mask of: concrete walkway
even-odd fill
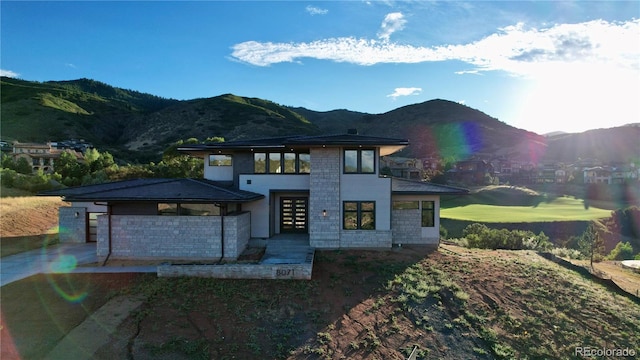
[[[101,273],[145,272],[157,273],[157,266],[147,266],[119,267],[109,266],[81,267],[79,265],[97,263],[96,247],[96,243],[87,243],[85,244],[60,244],[41,249],[33,250],[1,258],[0,261],[0,286],[1,286],[41,273]]]
[[[267,243],[264,255],[259,264],[303,264],[312,263],[314,254],[314,248],[310,247],[308,234],[279,234],[267,240]]]

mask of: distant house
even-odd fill
[[[585,184],[600,184],[602,183],[607,184],[611,184],[611,169],[607,167],[597,166],[583,169],[584,181]]]
[[[251,238],[273,241],[275,235],[292,234],[308,239],[310,247],[324,249],[347,248],[389,248],[396,244],[438,245],[439,240],[440,196],[448,194],[466,194],[466,189],[380,176],[380,157],[392,154],[408,145],[408,140],[365,136],[352,132],[347,134],[320,136],[295,136],[182,146],[178,151],[204,158],[204,179],[142,179],[72,188],[46,192],[40,195],[60,195],[73,206],[60,209],[61,242],[81,242],[97,239],[97,253],[100,258],[209,260],[238,258]]]
[[[454,167],[447,172],[447,178],[451,181],[457,183],[473,185],[481,185],[485,183],[485,179],[487,175],[492,176],[494,175],[494,170],[492,165],[488,162],[484,160],[466,160],[457,162]]]
[[[52,143],[40,144],[42,143],[26,143],[14,142],[12,148],[12,155],[14,160],[16,161],[21,158],[26,159],[32,167],[34,172],[40,170],[46,173],[50,173],[54,172],[54,160],[60,157],[64,151],[69,151],[80,161],[84,160],[82,153],[72,150],[59,149]]]
[[[393,177],[404,178],[414,180],[422,180],[424,171],[423,167],[423,163],[420,159],[400,157],[385,156],[381,158],[381,168],[383,169],[387,168]]]

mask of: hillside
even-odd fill
[[[68,81],[33,82],[1,77],[1,102],[2,140],[42,142],[72,138],[82,138],[102,149],[110,151],[120,160],[138,162],[158,161],[161,153],[172,142],[193,137],[203,140],[209,137],[219,136],[229,140],[298,134],[316,134],[343,133],[350,128],[357,128],[361,134],[405,138],[412,144],[399,155],[415,157],[437,156],[452,159],[463,159],[474,155],[493,156],[505,156],[519,160],[572,162],[579,158],[596,158],[606,161],[625,161],[638,158],[640,153],[640,127],[631,125],[619,128],[594,130],[579,134],[557,134],[546,137],[511,126],[475,109],[450,101],[438,99],[399,108],[383,114],[367,114],[342,109],[324,112],[319,112],[303,108],[283,106],[264,99],[250,98],[227,94],[209,98],[178,101],[118,88],[99,82],[87,79]]]
[[[598,159],[606,163],[615,162],[620,162],[626,165],[632,160],[640,161],[640,126],[630,124],[623,126],[614,128],[591,130],[581,133],[571,134],[560,134],[547,137],[548,146],[547,151],[544,155],[544,159],[550,159],[570,163],[578,159]]]
[[[257,358],[280,359],[405,359],[415,346],[419,359],[504,359],[517,358],[562,359],[573,358],[577,347],[639,349],[640,305],[577,273],[562,267],[530,251],[486,251],[444,246],[438,251],[430,253],[411,247],[386,251],[323,251],[317,253],[313,279],[309,281],[243,280],[194,278],[157,278],[152,275],[130,274],[73,274],[39,275],[2,287],[3,339],[0,356],[14,358],[43,358],[68,333],[116,294],[123,294],[142,301],[142,305],[132,312],[114,332],[106,334],[93,322],[96,331],[91,340],[107,342],[92,355],[99,359],[244,359]],[[67,302],[60,293],[85,294],[79,304]],[[82,347],[93,342],[76,341],[75,346]]]

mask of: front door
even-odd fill
[[[308,233],[307,218],[307,212],[308,198],[304,197],[282,197],[280,203],[280,233]]]

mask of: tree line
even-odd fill
[[[180,140],[170,145],[163,153],[162,159],[159,163],[152,162],[145,164],[118,164],[110,153],[106,151],[102,152],[96,149],[87,149],[82,159],[78,159],[74,152],[68,151],[62,152],[59,158],[54,159],[54,172],[46,173],[41,170],[33,172],[31,164],[26,158],[19,158],[15,160],[11,155],[3,154],[1,159],[0,178],[2,186],[36,192],[61,187],[77,186],[140,178],[202,178],[204,169],[203,159],[190,156],[178,152],[177,148],[183,145],[200,143],[198,139],[191,138],[186,140]],[[217,137],[205,139],[206,142],[222,142],[225,138]]]

